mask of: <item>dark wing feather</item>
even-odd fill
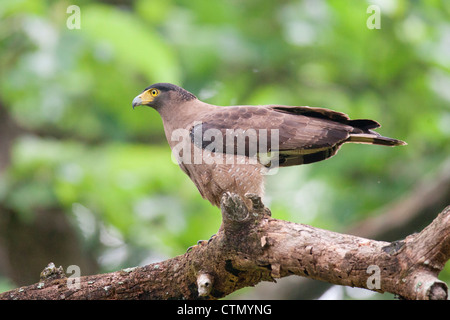
[[[368,120],[350,120],[347,115],[326,109],[318,108],[278,106],[234,106],[232,107],[224,107],[198,120],[202,122],[191,129],[191,138],[195,145],[202,148],[215,147],[210,151],[217,151],[218,142],[216,138],[220,139],[221,144],[219,152],[239,154],[251,156],[266,150],[278,153],[280,166],[288,166],[314,162],[323,160],[335,154],[341,144],[347,140],[351,132],[367,132],[368,128],[374,128],[380,125],[374,121]],[[227,133],[231,137],[231,133],[238,133],[233,139],[227,139]],[[274,143],[273,137],[279,143]],[[265,140],[263,132],[267,134]],[[238,139],[242,139],[240,145]],[[257,141],[257,145],[253,144]]]
[[[316,118],[331,120],[340,123],[349,125],[364,130],[374,129],[380,127],[380,124],[374,120],[364,119],[351,120],[346,114],[323,108],[313,108],[305,106],[272,106],[273,109],[277,111],[282,112],[289,114],[301,115],[309,117]]]

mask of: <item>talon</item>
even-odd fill
[[[213,234],[207,242],[208,245],[214,238],[216,238],[217,235],[215,234]]]
[[[196,245],[191,246],[187,248],[186,253],[190,252],[192,250],[197,247],[204,245],[208,243],[206,240],[198,240]]]
[[[206,245],[210,243],[216,236],[216,234],[213,234],[210,238],[209,240],[198,240],[196,245],[191,246],[187,248],[186,253],[190,252],[192,250],[196,247]]]

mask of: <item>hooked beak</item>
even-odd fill
[[[149,92],[149,90],[143,92],[134,98],[132,102],[133,109],[137,106],[141,106],[145,105],[146,106],[150,106],[152,103],[154,99],[154,98]]]
[[[142,100],[141,95],[136,96],[133,100],[132,103],[133,110],[136,106],[141,106],[142,104]]]

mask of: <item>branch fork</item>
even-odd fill
[[[419,233],[408,236],[404,240],[391,243],[347,235],[271,218],[269,209],[264,206],[259,197],[249,194],[243,200],[236,194],[225,193],[221,202],[222,224],[218,232],[210,241],[202,243],[183,255],[145,266],[126,269],[111,273],[79,277],[79,287],[68,286],[68,278],[63,274],[57,272],[57,268],[50,266],[50,275],[58,274],[57,278],[50,276],[33,285],[23,287],[0,294],[0,299],[219,299],[243,287],[253,286],[262,281],[274,281],[278,278],[293,275],[308,277],[336,284],[364,288],[380,292],[391,292],[405,299],[443,300],[448,298],[448,289],[446,284],[438,279],[438,275],[450,257],[450,206],[444,209],[429,226]]]

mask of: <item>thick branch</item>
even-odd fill
[[[87,276],[75,279],[51,272],[39,283],[0,294],[0,299],[203,299],[215,299],[223,297],[243,287],[253,286],[262,281],[273,281],[277,278],[293,275],[298,275],[342,285],[366,288],[381,292],[390,292],[407,299],[447,299],[447,285],[436,278],[450,257],[450,206],[445,209],[429,226],[419,233],[393,243],[370,240],[270,218],[270,212],[257,197],[249,196],[254,208],[249,211],[238,195],[226,194],[222,202],[223,223],[216,236],[207,243],[194,247],[190,252],[159,263],[128,269],[106,274]]]

